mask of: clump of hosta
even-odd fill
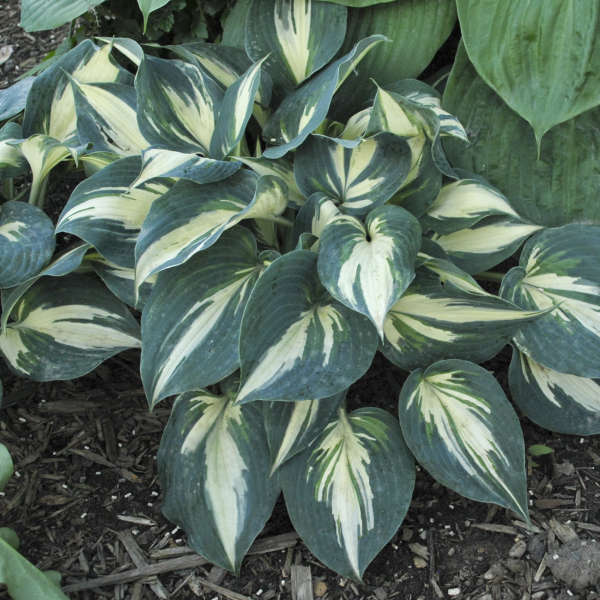
[[[412,500],[416,460],[438,481],[471,499],[499,504],[528,520],[524,444],[517,414],[493,375],[480,366],[512,341],[515,355],[509,371],[513,400],[528,417],[550,429],[587,434],[599,432],[600,262],[588,252],[600,243],[600,227],[574,224],[550,230],[522,218],[507,198],[480,178],[455,171],[445,157],[442,138],[469,141],[459,121],[443,109],[436,90],[411,78],[372,88],[372,101],[355,115],[344,115],[343,85],[364,55],[386,40],[377,34],[358,41],[340,57],[347,8],[336,4],[260,0],[249,5],[244,49],[199,43],[168,48],[179,58],[156,58],[128,39],[83,42],[32,83],[22,122],[5,125],[0,142],[2,176],[12,177],[30,165],[33,175],[30,202],[11,200],[0,206],[2,317],[0,349],[14,371],[38,380],[77,377],[121,349],[141,346],[141,378],[151,407],[177,394],[157,458],[167,516],[186,530],[192,547],[212,561],[235,572],[282,492],[293,524],[314,555],[339,573],[359,580],[368,564],[397,531]],[[408,374],[398,400],[397,413],[367,406],[348,412],[345,393],[369,368],[377,351]],[[54,164],[76,160],[89,175],[72,193],[55,226],[42,211],[45,180]],[[502,278],[486,271],[512,255],[527,237],[520,264],[505,275],[499,295],[482,289],[476,278]],[[54,255],[56,233],[68,233],[83,241],[63,254]],[[133,74],[119,65],[123,55],[136,67]],[[141,330],[126,306],[141,310]]]

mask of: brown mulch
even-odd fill
[[[161,491],[157,482],[155,459],[161,434],[169,414],[169,401],[149,413],[138,375],[139,353],[132,350],[110,360],[85,377],[73,381],[38,384],[6,374],[0,360],[0,375],[5,385],[5,401],[0,413],[0,441],[10,448],[17,470],[0,499],[0,525],[14,527],[21,539],[21,551],[41,568],[59,570],[69,598],[86,600],[95,598],[130,599],[277,599],[416,600],[454,598],[489,600],[598,598],[600,569],[596,541],[600,535],[600,439],[554,435],[522,420],[527,447],[543,443],[555,451],[528,464],[532,525],[528,526],[504,509],[467,500],[437,484],[423,470],[418,472],[413,502],[401,529],[369,567],[361,585],[335,575],[315,558],[295,536],[281,502],[244,562],[239,578],[211,565],[187,548],[185,535],[160,514]],[[12,46],[12,56],[0,66],[0,88],[4,87],[58,44],[64,32],[23,33],[18,27],[18,2],[0,0],[0,47]],[[379,356],[370,372],[348,394],[352,406],[375,403],[395,412],[396,392],[387,377],[389,369]],[[508,355],[506,351],[485,366],[494,371],[505,388]]]

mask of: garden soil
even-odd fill
[[[211,565],[187,547],[185,534],[164,518],[160,511],[162,493],[157,481],[156,456],[161,434],[169,415],[170,400],[149,413],[138,373],[139,352],[128,351],[104,363],[93,373],[73,381],[40,384],[12,376],[0,366],[6,394],[0,413],[0,441],[9,447],[17,469],[0,500],[0,526],[14,527],[21,539],[21,552],[40,568],[60,571],[65,592],[73,599],[150,600],[156,598],[220,600],[224,599],[423,600],[448,598],[494,600],[592,599],[600,596],[600,439],[558,435],[541,429],[522,418],[526,448],[540,443],[554,450],[550,454],[527,461],[531,524],[527,524],[505,509],[468,500],[436,483],[423,470],[418,470],[414,498],[402,527],[367,569],[362,584],[335,575],[318,561],[295,535],[281,500],[236,576]],[[0,58],[0,84],[2,89],[59,43],[65,30],[29,35],[18,29],[18,2],[0,0]],[[376,405],[394,412],[403,375],[378,355],[370,372],[348,393],[349,406]],[[51,183],[53,205],[64,202],[77,180],[63,179],[57,170]],[[495,374],[505,389],[510,352],[508,348],[484,366]]]

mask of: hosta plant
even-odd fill
[[[281,491],[294,526],[313,553],[336,572],[359,580],[368,564],[395,533],[409,508],[417,461],[438,481],[470,499],[497,504],[528,520],[524,443],[517,412],[492,374],[480,365],[511,342],[514,353],[509,376],[513,403],[533,421],[552,430],[585,435],[600,432],[600,260],[600,227],[592,222],[571,222],[554,206],[548,207],[547,222],[522,215],[527,197],[509,198],[478,174],[458,169],[448,157],[470,152],[471,133],[443,106],[435,88],[411,78],[372,83],[358,112],[347,114],[344,90],[361,79],[361,60],[389,42],[380,34],[352,40],[346,7],[339,3],[255,0],[246,6],[244,48],[202,43],[169,46],[170,58],[158,58],[126,38],[84,42],[35,79],[26,98],[16,89],[1,132],[0,163],[9,198],[12,178],[31,169],[30,201],[11,199],[0,206],[2,312],[0,350],[14,371],[39,381],[77,377],[124,348],[141,347],[141,377],[150,408],[176,395],[157,458],[167,517],[187,530],[190,545],[213,562],[234,571],[265,524]],[[377,352],[407,374],[396,407],[347,409],[346,391],[367,372]],[[42,210],[48,173],[64,160],[79,167],[87,176],[75,189],[54,224]],[[447,86],[445,103],[454,107],[469,63],[462,49]],[[522,247],[518,264],[505,273],[488,272]],[[56,252],[56,235],[67,233],[81,242]],[[473,94],[484,85],[469,71]],[[503,279],[498,291],[480,281]],[[130,308],[141,313],[139,326]]]

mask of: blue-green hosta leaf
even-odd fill
[[[244,228],[237,227],[224,233],[214,245],[179,266],[160,273],[152,294],[145,306],[142,319],[142,341],[141,376],[151,408],[163,398],[192,389],[199,389],[218,382],[239,368],[239,336],[243,312],[250,294],[264,266],[257,256],[256,243],[252,234]]]
[[[507,301],[484,291],[472,280],[450,275],[439,274],[429,269],[421,269],[413,283],[399,300],[391,308],[385,321],[383,353],[393,363],[405,370],[426,366],[437,360],[454,357],[479,362],[485,361],[495,355],[526,322],[539,317],[540,312],[523,310]]]
[[[104,0],[55,0],[50,6],[45,0],[23,0],[21,7],[21,15],[20,26],[27,31],[38,31],[56,28],[75,19],[87,11],[104,2]]]
[[[19,143],[23,139],[21,126],[14,122],[9,122],[0,128],[0,179],[15,177],[20,175],[27,169],[27,162],[22,153],[19,147]]]
[[[327,224],[342,214],[334,201],[324,194],[318,192],[311,195],[298,212],[295,220],[293,232],[293,239],[298,241],[303,234],[309,234],[316,238],[310,249],[318,251],[319,245],[319,240]]]
[[[172,189],[153,204],[144,223],[136,245],[136,281],[138,286],[150,275],[183,263],[195,254],[215,243],[223,232],[245,218],[259,218],[282,212],[285,207],[285,189],[275,177],[258,177],[244,168],[226,180],[200,185],[184,180],[178,181]]]
[[[414,138],[414,142],[424,135],[431,143],[431,153],[434,163],[441,172],[449,177],[456,178],[456,174],[446,159],[441,143],[441,137],[452,137],[464,142],[468,141],[466,133],[458,119],[442,108],[439,95],[435,89],[422,82],[408,79],[378,89],[375,99],[369,125],[369,133],[388,131],[406,138]],[[413,154],[419,155],[418,151]]]
[[[80,244],[57,257],[44,268],[15,287],[3,289],[1,293],[2,310],[1,321],[1,330],[5,330],[13,309],[19,300],[36,281],[42,277],[48,276],[55,277],[61,277],[75,271],[80,265],[86,253],[91,247],[89,244]]]
[[[170,0],[137,0],[138,4],[143,16],[143,32],[146,33],[147,24],[149,15],[153,12],[166,5]]]
[[[150,148],[142,152],[142,168],[133,185],[137,187],[147,182],[157,179],[186,179],[200,184],[209,183],[226,179],[235,173],[241,167],[241,163],[222,161],[201,157],[195,154],[190,154],[155,148]]]
[[[262,134],[268,142],[276,145],[265,150],[264,156],[269,159],[282,157],[289,151],[299,146],[321,123],[326,116],[335,91],[356,65],[371,48],[386,39],[382,36],[374,35],[358,42],[351,51],[331,64],[292,93],[287,96],[266,124]]]
[[[137,93],[138,121],[143,135],[155,146],[180,152],[208,154],[215,129],[219,106],[223,98],[223,92],[217,83],[201,71],[197,66],[177,60],[166,60],[146,55],[137,72],[135,83]]]
[[[91,143],[94,151],[112,152],[121,156],[137,155],[150,144],[141,133],[137,120],[136,92],[133,86],[120,83],[80,83],[72,79],[77,117],[77,132],[82,143]]]
[[[377,347],[377,332],[367,319],[329,297],[319,280],[317,272],[317,256],[311,251],[295,250],[274,261],[267,269],[254,288],[244,312],[240,337],[241,381],[237,401],[242,403],[263,400],[295,401],[301,399],[319,399],[339,393],[364,374],[370,365]]]
[[[277,87],[290,91],[328,63],[336,54],[343,42],[346,31],[346,8],[327,3],[309,0],[254,0],[250,6],[246,19],[245,44],[247,54],[254,60],[258,60],[267,55],[266,67]]]
[[[475,2],[459,0],[457,6],[465,47],[470,59],[485,82],[497,92],[510,107],[531,124],[539,147],[543,135],[554,126],[599,105],[600,83],[600,42],[596,35],[600,9],[597,3],[561,1],[546,3],[500,3],[490,0]]]
[[[78,185],[71,195],[58,220],[56,231],[74,234],[93,245],[107,259],[123,267],[133,268],[135,263],[134,256],[135,244],[142,225],[154,201],[167,192],[168,186],[163,182],[147,183],[140,187],[132,187],[140,171],[141,162],[139,157],[126,157],[110,164]]]
[[[210,155],[215,158],[221,159],[229,155],[239,142],[242,137],[252,112],[260,81],[261,65],[265,59],[261,59],[253,65],[227,89],[219,108],[215,129],[210,144]]]
[[[10,454],[7,448],[4,444],[0,443],[0,491],[3,491],[8,481],[12,475],[14,471],[14,465]]]
[[[367,566],[397,531],[408,509],[414,487],[415,471],[413,459],[404,442],[397,420],[384,410],[369,407],[358,409],[349,415],[341,408],[316,441],[305,451],[280,467],[281,478],[287,509],[294,527],[313,554],[329,567],[344,576],[359,580]]]
[[[34,77],[27,77],[19,81],[7,88],[0,90],[0,122],[4,121],[15,116],[25,109],[28,94],[35,79]]]
[[[324,423],[329,422],[344,400],[346,391],[331,397],[318,400],[303,400],[295,402],[275,402],[265,403],[263,407],[264,421],[272,459],[271,473],[275,472],[282,464],[309,446],[324,429]]]
[[[106,45],[100,49],[87,39],[63,56],[53,65],[36,77],[27,99],[23,124],[23,130],[26,137],[40,132],[68,145],[76,145],[80,142],[77,137],[75,102],[71,83],[72,79],[80,83],[107,82],[131,83],[131,75],[115,63],[110,57],[111,47]]]
[[[535,322],[526,324],[516,334],[514,340],[518,348],[534,360],[551,369],[583,377],[600,378],[600,263],[597,250],[600,246],[600,226],[576,224],[541,231],[526,243],[521,254],[519,265],[509,271],[502,282],[501,295],[527,310],[546,309],[548,313]]]
[[[375,206],[386,203],[401,186],[409,171],[411,163],[411,153],[408,144],[397,136],[387,133],[382,133],[373,137],[357,141],[349,147],[347,142],[318,135],[312,135],[298,151],[295,160],[294,172],[298,186],[302,192],[307,197],[316,192],[321,192],[329,196],[341,205],[341,210],[347,214],[364,215]]]
[[[117,298],[127,305],[140,311],[142,311],[156,281],[156,276],[151,276],[142,285],[139,290],[139,296],[136,302],[135,275],[135,271],[133,268],[123,267],[111,262],[98,253],[94,251],[86,256],[85,262],[91,266],[107,287]]]
[[[382,338],[385,319],[389,310],[405,291],[415,276],[414,264],[421,241],[421,229],[418,221],[413,215],[400,207],[388,205],[375,208],[367,216],[364,224],[356,218],[348,215],[341,215],[332,219],[325,228],[320,238],[318,269],[320,280],[332,296],[353,310],[367,316],[374,324]]]
[[[405,382],[399,397],[399,418],[405,440],[417,460],[436,480],[464,496],[478,501],[494,503],[509,508],[528,520],[524,443],[518,417],[498,383],[489,372],[475,364],[461,360],[443,360],[432,365],[424,371],[420,369],[413,372]]]
[[[6,331],[0,334],[0,350],[13,369],[18,373],[39,381],[76,378],[87,373],[111,356],[125,349],[140,346],[139,326],[126,307],[115,298],[94,276],[73,274],[63,277],[44,277],[32,286],[16,305],[13,313],[14,321],[8,323]]]
[[[261,407],[257,405],[236,405],[226,396],[217,396],[202,390],[180,395],[175,403],[168,423],[161,440],[158,456],[158,469],[162,488],[165,495],[163,510],[168,519],[180,525],[187,532],[189,545],[210,561],[232,571],[238,571],[243,557],[269,517],[280,491],[277,478],[269,476],[270,457],[263,424]]]
[[[522,412],[532,421],[545,429],[565,434],[576,435],[594,435],[600,433],[600,381],[559,372],[545,367],[514,348],[509,370],[509,384],[513,400]]]
[[[36,273],[50,260],[55,248],[55,240],[53,223],[42,210],[28,203],[17,201],[8,201],[0,206],[0,255],[3,259],[0,263],[0,288],[7,288],[17,285]]]
[[[503,192],[510,199],[513,206],[522,217],[534,223],[553,226],[574,222],[600,222],[600,204],[597,200],[597,191],[600,180],[597,169],[600,158],[600,108],[595,108],[553,128],[544,135],[539,155],[533,131],[479,76],[460,45],[444,93],[443,106],[458,117],[470,133],[471,143],[467,145],[448,138],[444,142],[444,147],[453,166],[480,175]]]

